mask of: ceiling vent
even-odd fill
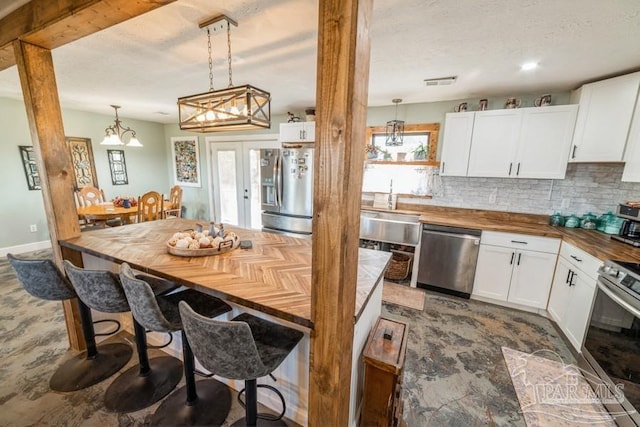
[[[426,86],[434,86],[449,85],[453,84],[457,80],[457,76],[449,76],[451,77],[446,77],[430,79],[425,79],[424,82]]]

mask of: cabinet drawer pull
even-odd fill
[[[510,261],[510,265],[512,265],[514,260],[515,254],[515,252],[512,252],[511,260]]]
[[[575,255],[571,255],[569,256],[578,262],[582,262],[582,259],[577,258]]]
[[[508,173],[509,177],[510,176],[512,171],[512,163],[510,163]]]
[[[521,258],[521,253],[519,253],[518,256],[517,264],[519,267]]]
[[[528,244],[528,242],[524,241],[515,240],[511,240],[511,243],[524,244]]]

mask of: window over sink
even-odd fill
[[[363,181],[363,193],[388,193],[393,181],[393,193],[403,196],[411,196],[428,197],[435,193],[429,184],[430,178],[436,174],[439,163],[435,160],[436,156],[440,123],[417,124],[405,125],[403,144],[399,146],[386,146],[386,127],[367,127],[365,166]]]
[[[435,160],[437,151],[438,136],[440,125],[439,123],[428,123],[424,124],[417,124],[405,125],[403,144],[398,146],[386,146],[386,127],[382,126],[378,127],[368,127],[366,137],[366,159],[368,163],[378,163],[385,164],[390,162],[394,164],[416,164],[433,166],[437,165]]]

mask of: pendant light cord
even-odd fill
[[[209,75],[209,90],[210,92],[214,91],[213,76],[213,72],[212,51],[211,36],[209,28],[207,26],[208,51],[208,55]]]
[[[231,64],[232,60],[231,47],[230,28],[230,24],[228,20],[227,21],[227,31],[228,53],[228,63],[229,83],[229,87],[233,87],[232,80],[232,66]]]

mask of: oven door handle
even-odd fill
[[[622,299],[611,290],[605,284],[598,280],[597,283],[598,288],[611,298],[614,302],[622,307],[635,316],[640,318],[640,311]]]

